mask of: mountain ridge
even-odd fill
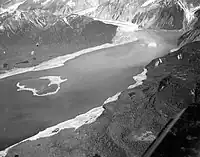
[[[168,25],[172,25],[172,21],[177,21],[177,18],[181,18],[180,22],[184,25],[170,28],[173,29],[183,29],[187,27],[192,21],[195,17],[194,14],[200,7],[200,2],[196,1],[182,0],[141,0],[143,1],[135,0],[86,0],[82,1],[74,0],[57,0],[59,1],[51,0],[14,0],[10,0],[12,1],[2,3],[0,8],[0,12],[1,22],[0,26],[3,27],[3,18],[14,20],[20,20],[24,14],[34,14],[38,16],[34,17],[38,19],[44,15],[48,16],[65,17],[71,14],[78,14],[80,11],[85,12],[83,10],[92,9],[84,14],[87,16],[109,20],[116,20],[130,22],[137,24],[141,27],[150,28],[155,28],[168,29],[162,25],[169,23]],[[181,14],[175,18],[175,14]],[[169,13],[168,15],[167,10]]]

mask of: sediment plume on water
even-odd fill
[[[39,80],[49,80],[49,83],[46,88],[47,88],[51,86],[52,85],[57,85],[57,87],[55,91],[50,92],[42,94],[38,94],[41,92],[39,89],[33,88],[28,87],[28,85],[20,83],[19,81],[16,85],[18,87],[17,91],[30,91],[32,92],[34,96],[46,96],[55,94],[59,91],[61,87],[61,83],[65,82],[66,81],[68,80],[66,79],[61,79],[61,76],[43,76],[45,77],[40,77]],[[43,91],[45,90],[45,88],[43,89],[41,90]]]
[[[40,138],[43,138],[52,136],[60,132],[61,130],[69,128],[74,128],[75,130],[82,126],[82,125],[87,124],[93,123],[103,112],[104,110],[103,106],[101,106],[92,109],[85,113],[77,116],[75,118],[65,121],[54,126],[48,128],[31,137],[24,140],[9,147],[2,151],[0,151],[0,157],[5,157],[7,153],[9,150],[10,149],[18,145],[19,144],[23,143],[23,142],[36,140]],[[142,81],[146,79],[146,77],[147,69],[144,69],[144,71],[142,73],[135,76],[133,78],[136,82],[135,84],[128,87],[129,88],[133,88],[142,84]],[[110,97],[104,101],[103,105],[115,101],[117,101],[119,96],[120,96],[121,92],[119,92],[113,96]]]
[[[157,47],[157,44],[154,42],[152,42],[148,44],[148,47]]]

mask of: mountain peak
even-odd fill
[[[0,5],[0,26],[4,25],[5,20],[16,21],[21,20],[23,14],[28,17],[36,18],[35,21],[39,21],[40,17],[49,16],[65,17],[69,15],[74,13],[80,15],[84,15],[95,18],[106,20],[113,20],[133,23],[138,25],[140,27],[144,28],[169,29],[174,30],[187,29],[192,22],[195,18],[194,14],[200,7],[200,2],[197,0],[133,0],[12,0],[6,1],[4,0]]]

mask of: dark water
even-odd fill
[[[149,48],[143,44],[145,35],[148,40],[149,33],[142,32],[138,37],[142,36],[143,40],[137,42],[100,50],[90,53],[69,61],[65,63],[65,66],[38,72],[31,72],[7,78],[0,81],[0,88],[1,86],[0,95],[1,100],[0,103],[0,150],[19,141],[35,134],[39,131],[63,121],[70,119],[95,107],[99,106],[109,97],[120,91],[125,90],[129,85],[134,83],[132,76],[141,72],[144,66],[154,58],[166,54],[175,45],[167,43],[163,43],[154,48]],[[17,92],[16,83],[23,80],[32,79],[36,79],[42,76],[60,76],[69,79],[61,85],[61,89],[57,94],[43,97],[34,97],[31,92],[23,91]],[[157,37],[157,42],[160,43],[160,37]],[[153,35],[156,39],[156,34]]]

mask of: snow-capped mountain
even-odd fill
[[[178,0],[110,0],[100,5],[94,14],[98,17],[101,18],[111,19],[118,20],[127,21],[138,24],[139,26],[147,28],[152,28],[173,29],[181,29],[187,27],[189,23],[193,20],[194,16],[194,12],[199,9],[200,1]]]
[[[7,20],[18,21],[24,19],[28,20],[33,21],[33,19],[43,27],[47,21],[52,21],[52,17],[60,17],[67,16],[73,13],[78,14],[86,15],[102,19],[109,19],[130,22],[137,24],[141,27],[150,28],[173,29],[178,29],[187,28],[194,18],[194,14],[200,7],[200,1],[196,0],[137,0],[12,0],[8,1],[4,0],[1,4],[0,10],[1,22],[0,27],[2,30]]]

